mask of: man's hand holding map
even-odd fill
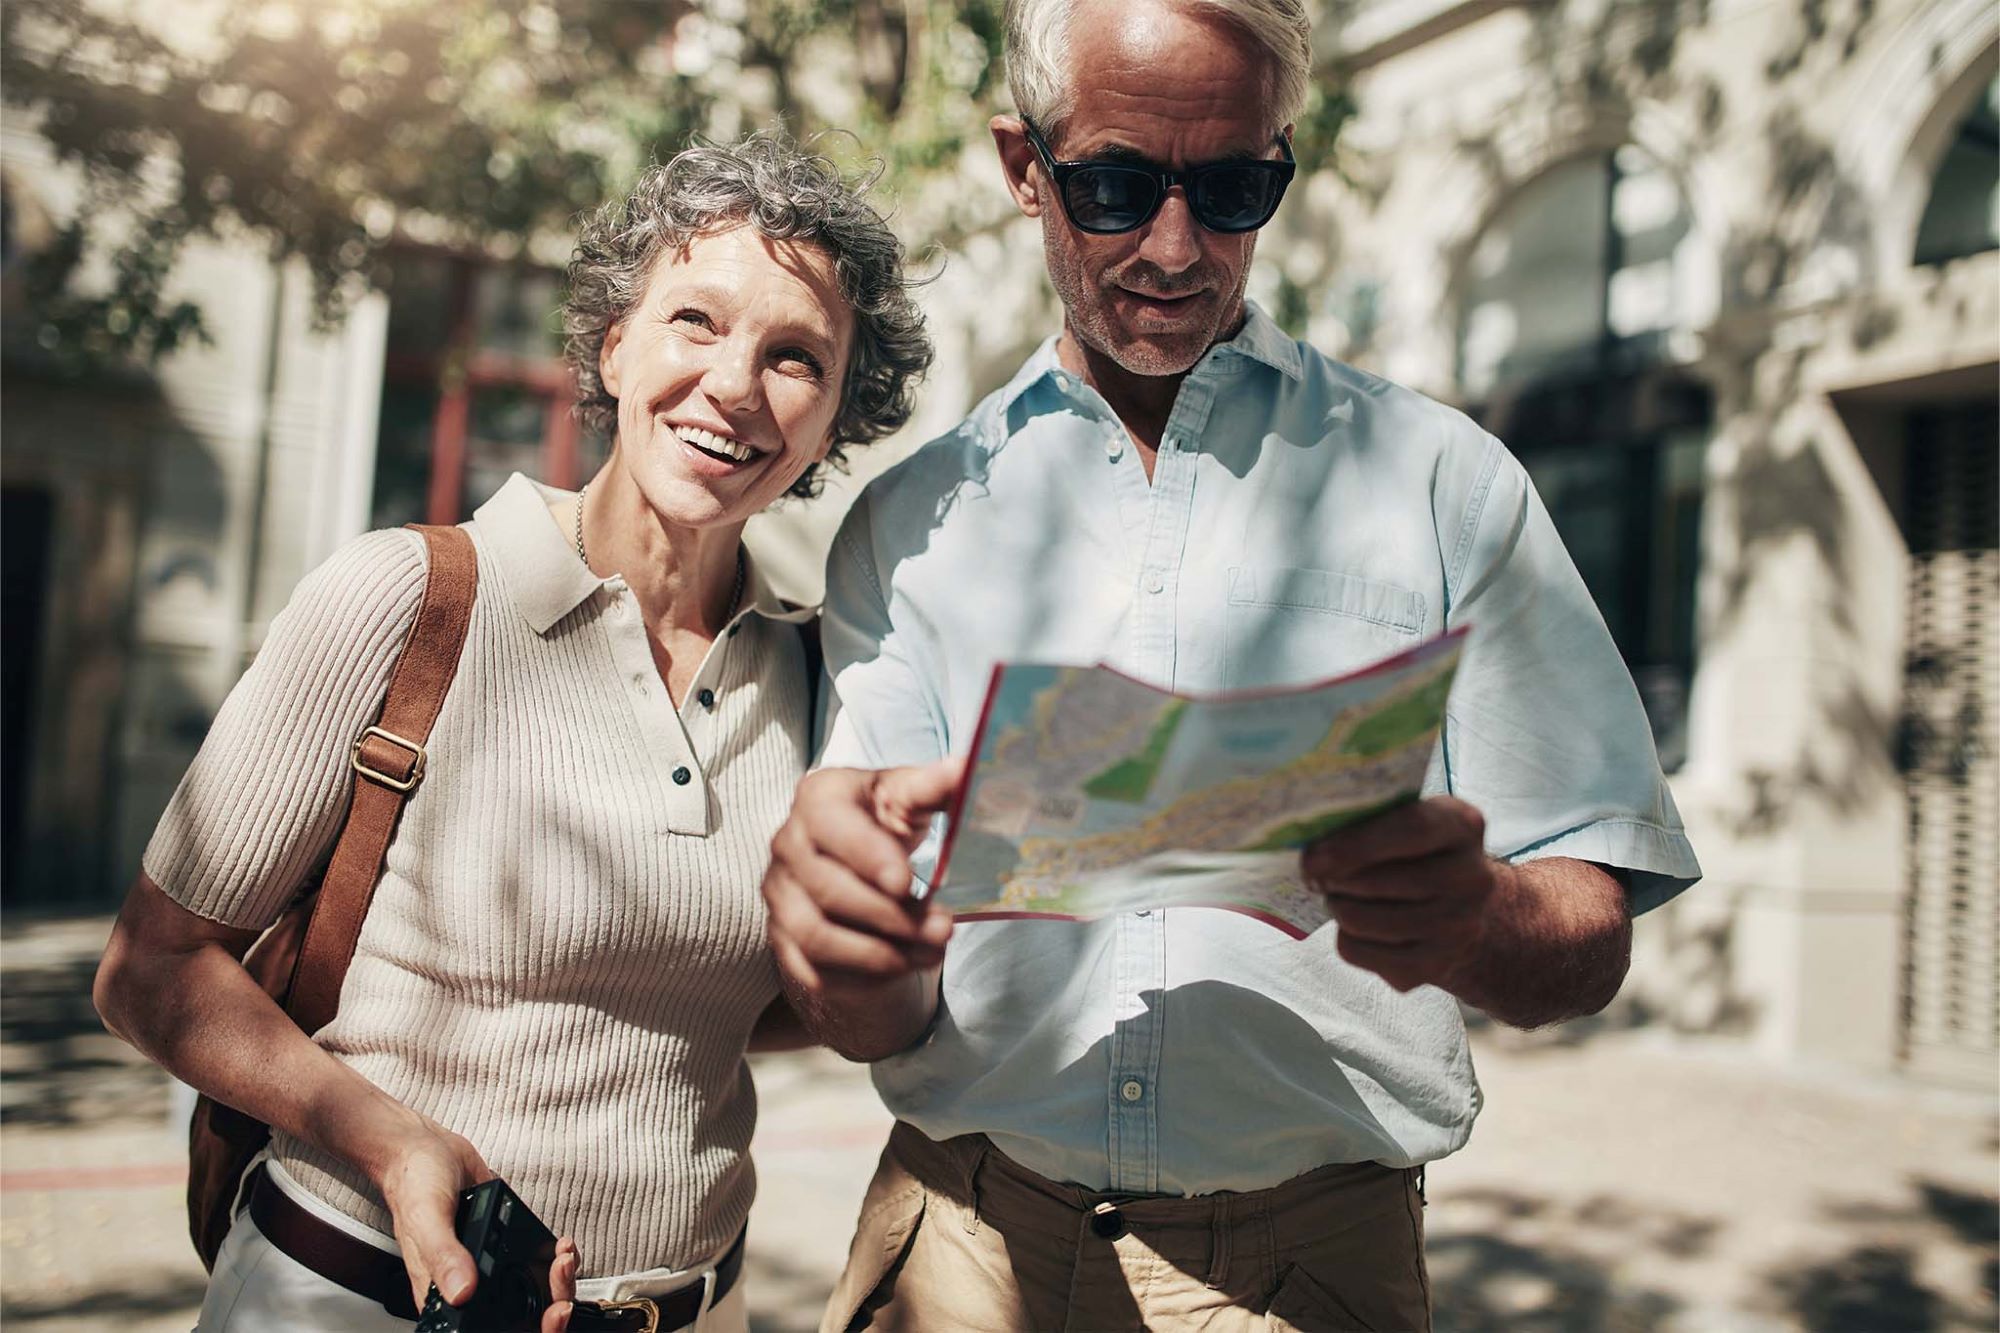
[[[1197,697],[1164,692],[1107,668],[1004,664],[994,669],[968,775],[954,807],[932,896],[961,920],[1037,917],[1088,919],[1124,911],[1195,905],[1242,911],[1301,938],[1330,919],[1323,897],[1303,885],[1298,850],[1326,833],[1416,798],[1433,754],[1466,631],[1460,629],[1345,677],[1287,689]]]

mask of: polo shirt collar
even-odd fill
[[[572,538],[561,530],[548,506],[575,493],[541,485],[516,472],[473,516],[502,571],[516,608],[537,634],[544,634],[589,597],[603,583],[577,556]]]
[[[1268,366],[1295,381],[1303,380],[1303,362],[1297,345],[1256,302],[1245,299],[1245,322],[1234,337],[1211,348],[1204,361],[1218,353],[1239,355]],[[1016,400],[1045,379],[1052,380],[1061,390],[1070,390],[1082,381],[1062,367],[1056,350],[1059,334],[1043,341],[1001,391],[998,406],[1003,414]]]
[[[482,535],[502,570],[516,608],[537,634],[545,634],[604,584],[578,557],[571,534],[564,532],[550,511],[551,504],[574,498],[575,493],[537,483],[517,472],[474,514]],[[743,606],[731,623],[755,613],[768,619],[800,623],[812,618],[816,609],[790,602],[779,596],[746,546]]]

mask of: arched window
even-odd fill
[[[1697,281],[1691,218],[1676,181],[1649,156],[1630,146],[1557,166],[1522,189],[1491,222],[1472,250],[1461,281],[1458,363],[1461,395],[1470,413],[1508,445],[1527,468],[1628,664],[1650,715],[1663,762],[1673,769],[1685,758],[1686,696],[1694,659],[1694,599],[1703,456],[1713,415],[1709,392],[1669,361],[1669,335],[1696,322]]]
[[[1967,255],[2000,248],[2000,79],[1994,80],[1964,119],[1934,172],[1930,197],[1919,227],[1913,262],[1919,265],[1939,264]]]

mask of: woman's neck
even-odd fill
[[[659,642],[685,633],[712,639],[735,612],[742,524],[694,529],[664,523],[621,469],[607,468],[589,483],[582,495],[582,543],[589,568],[600,577],[621,576],[636,598],[651,635]],[[553,511],[574,541],[577,518],[577,502],[563,502]]]

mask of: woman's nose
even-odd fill
[[[755,349],[734,341],[725,341],[712,345],[712,354],[703,372],[701,383],[705,393],[717,406],[726,410],[753,410],[761,400],[761,382],[757,369]]]

